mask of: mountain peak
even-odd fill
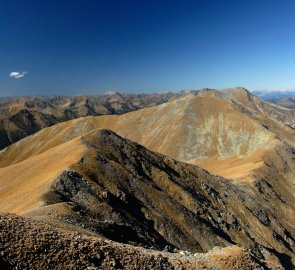
[[[105,99],[108,100],[106,101],[113,102],[124,101],[125,100],[123,96],[118,92],[117,91],[113,93]]]
[[[225,100],[229,100],[242,103],[249,102],[253,96],[250,92],[250,91],[243,87],[237,87],[233,88],[228,88],[220,90],[215,89],[205,88],[202,89],[197,92],[197,95],[202,97],[207,96],[215,97],[221,99]]]

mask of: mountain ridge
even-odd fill
[[[275,257],[281,258],[275,251],[291,256],[289,249],[295,245],[292,237],[287,236],[289,242],[283,240],[289,233],[290,228],[266,202],[274,199],[272,193],[280,195],[282,202],[276,202],[277,209],[290,203],[291,198],[287,198],[285,194],[271,186],[267,186],[263,181],[259,183],[260,189],[264,191],[257,193],[256,187],[235,184],[228,180],[212,175],[200,168],[185,163],[181,163],[160,154],[154,153],[139,145],[123,138],[108,130],[94,130],[78,138],[70,140],[64,144],[71,143],[74,149],[77,143],[83,143],[88,148],[79,153],[73,165],[65,166],[62,172],[53,179],[49,181],[50,187],[43,189],[40,199],[44,202],[33,205],[29,204],[29,212],[19,212],[38,220],[46,221],[54,226],[81,231],[87,230],[111,239],[115,241],[159,249],[175,247],[193,252],[207,252],[215,246],[225,247],[230,245],[237,244],[255,251],[256,256],[261,256],[266,259],[267,250]],[[48,150],[42,154],[54,150],[61,153],[59,148],[69,149],[61,145]],[[4,167],[6,179],[9,179],[9,167]],[[22,183],[29,181],[31,177],[17,180]],[[61,155],[67,160],[66,156],[72,156],[71,151]],[[26,159],[45,159],[38,155]],[[37,167],[35,174],[43,180]],[[8,202],[7,198],[1,202],[2,207]],[[32,199],[32,189],[26,190]],[[114,233],[119,229],[122,235]],[[15,171],[14,164],[10,170]],[[9,212],[16,212],[13,210],[5,209]],[[1,198],[4,190],[0,190]],[[50,161],[54,165],[56,160]],[[269,220],[273,220],[270,227]],[[25,189],[20,185],[21,191]],[[16,201],[14,196],[11,201]]]
[[[202,252],[209,253],[203,257],[214,261],[209,252],[217,246],[221,247],[220,251],[239,246],[251,253],[250,258],[260,265],[255,268],[268,269],[272,265],[276,269],[292,269],[294,265],[295,233],[293,226],[295,222],[294,194],[295,156],[295,141],[292,124],[293,111],[260,100],[243,88],[218,92],[210,89],[192,93],[163,104],[120,115],[88,116],[56,124],[24,138],[0,151],[0,211],[15,213],[66,231],[70,233],[75,231],[84,236],[110,240],[118,243],[141,247],[149,250],[170,251],[169,256],[161,253],[156,254],[171,257],[179,249],[190,262],[190,254]],[[12,217],[4,217],[0,219],[7,223]],[[240,255],[245,253],[238,248]],[[7,242],[4,235],[0,236]]]
[[[241,103],[234,102],[223,98],[216,98],[216,93],[222,96],[221,92],[211,92],[191,94],[157,106],[143,109],[118,116],[111,116],[87,117],[58,124],[51,128],[44,129],[36,135],[40,142],[45,141],[43,145],[37,148],[39,153],[46,149],[46,145],[57,145],[70,138],[76,137],[95,129],[104,128],[111,129],[123,136],[139,143],[153,150],[182,161],[201,165],[216,174],[220,174],[228,178],[244,178],[251,181],[252,168],[263,165],[263,157],[270,150],[275,148],[285,142],[290,145],[295,145],[295,140],[291,129],[285,122],[281,109],[277,113],[280,117],[269,118],[270,105],[262,103],[254,97],[249,97],[259,104],[255,103],[248,107],[242,107]],[[243,169],[234,172],[211,165],[222,163],[227,167],[226,160],[230,163],[235,162]],[[25,151],[18,155],[20,160],[26,151],[35,151],[34,144],[29,144]],[[4,151],[16,153],[22,146],[22,140],[11,151],[9,147]],[[248,99],[250,93],[238,90],[239,97]],[[10,161],[6,152],[6,159],[0,160],[0,166],[4,166]],[[28,144],[25,138],[24,144]],[[48,136],[53,138],[48,140]]]
[[[161,94],[120,94],[116,92],[109,95],[99,96],[65,96],[43,97],[24,97],[12,99],[4,99],[3,103],[0,103],[0,150],[9,145],[46,127],[62,122],[81,117],[90,116],[120,114],[140,109],[140,108],[153,106],[175,98],[186,93],[181,93],[175,94],[170,92]]]
[[[291,109],[295,109],[295,98],[286,98],[282,99],[276,102],[276,104],[281,105],[279,106],[285,107]]]

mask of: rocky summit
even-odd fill
[[[179,97],[162,104],[119,115],[89,116],[60,123],[46,128],[11,145],[0,152],[0,267],[6,269],[222,269],[295,269],[295,212],[294,197],[295,157],[294,110],[260,100],[243,88],[220,90],[205,89]],[[120,102],[125,97],[117,93],[107,101]]]

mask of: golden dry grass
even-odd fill
[[[235,181],[252,184],[255,180],[253,176],[253,172],[257,169],[263,167],[264,163],[263,156],[269,152],[269,149],[259,149],[244,158],[229,158],[224,160],[220,160],[215,158],[211,158],[204,160],[197,160],[193,163],[209,171],[214,174],[223,176],[224,177]]]
[[[0,199],[1,211],[22,214],[31,210],[43,204],[41,197],[50,187],[56,176],[57,176],[67,168],[78,161],[85,149],[79,138],[63,144],[55,147],[41,154],[34,156],[19,163],[6,167],[0,169]]]

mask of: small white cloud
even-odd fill
[[[14,78],[18,79],[23,77],[28,73],[25,71],[19,72],[15,71],[13,72],[12,72],[8,75],[12,78]]]

